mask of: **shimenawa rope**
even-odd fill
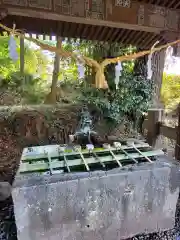
[[[70,57],[73,58],[78,61],[86,64],[91,67],[95,67],[94,68],[96,72],[95,81],[95,87],[98,88],[103,88],[105,89],[109,87],[105,78],[104,70],[106,66],[112,63],[114,63],[136,59],[143,56],[157,52],[180,43],[180,39],[170,43],[160,46],[156,48],[152,48],[149,50],[143,51],[136,53],[118,57],[109,59],[108,58],[103,61],[99,64],[97,61],[85,56],[80,56],[72,52],[70,52],[66,51],[61,48],[57,48],[53,46],[51,46],[31,37],[26,37],[24,33],[22,31],[18,30],[13,27],[13,29],[9,28],[1,23],[0,22],[0,27],[11,34],[25,39],[34,43],[42,49],[45,50],[59,54],[62,57],[66,58]]]

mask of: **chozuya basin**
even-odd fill
[[[101,170],[91,171],[91,164],[93,160],[93,156],[88,153],[83,153],[84,158],[90,169],[88,172],[81,157],[78,152],[68,153],[65,154],[67,163],[65,162],[63,153],[55,152],[55,149],[47,156],[51,156],[51,168],[59,166],[62,172],[68,165],[71,171],[76,164],[84,165],[84,172],[57,173],[52,171],[52,175],[44,174],[18,174],[15,181],[13,192],[13,196],[15,208],[16,221],[18,229],[18,240],[40,240],[48,239],[57,240],[61,239],[68,240],[90,240],[94,239],[103,240],[110,240],[125,239],[143,233],[150,233],[172,229],[175,223],[175,218],[176,206],[179,194],[179,181],[180,177],[179,164],[175,162],[168,160],[161,151],[150,150],[145,147],[146,151],[135,143],[137,149],[142,150],[144,155],[152,160],[152,162],[146,160],[137,152],[132,152],[132,146],[121,146],[128,153],[130,157],[121,151],[117,152],[113,147],[95,152],[106,166],[113,162],[117,167],[103,169],[101,164]],[[39,157],[44,157],[40,151],[30,163],[23,157],[20,169],[24,172],[29,170],[36,169],[36,167],[47,170],[49,162],[41,162],[37,163]],[[124,159],[128,160],[132,157],[130,165],[123,166]],[[134,163],[132,159],[145,161],[138,164]],[[115,154],[116,159],[111,155],[110,150]],[[120,161],[122,166],[119,166],[116,160]],[[61,154],[57,160],[57,154]]]

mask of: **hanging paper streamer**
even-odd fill
[[[147,78],[150,80],[152,77],[153,72],[152,71],[152,55],[151,53],[148,57],[147,68]]]
[[[168,47],[166,51],[166,53],[165,60],[166,58],[165,62],[164,67],[166,71],[170,71],[168,70],[173,67],[173,64],[175,64],[176,58],[177,57],[173,57],[173,48],[172,47]]]
[[[118,87],[120,79],[119,79],[122,74],[121,75],[122,67],[121,62],[117,62],[119,63],[115,66],[115,80],[114,80],[116,87],[116,91],[118,88]]]
[[[78,68],[79,76],[80,79],[84,78],[85,74],[85,68],[83,64],[78,64]]]
[[[85,66],[84,68],[85,62],[78,50],[75,50],[74,52],[76,55],[78,63],[77,62],[79,77],[80,79],[84,78],[85,74]]]
[[[10,37],[9,44],[9,54],[10,58],[14,61],[18,60],[18,55],[17,50],[16,41],[14,37],[14,36],[11,35]]]
[[[147,77],[150,81],[151,79],[153,74],[152,67],[152,53],[150,53],[148,57],[147,68]],[[152,51],[159,42],[158,40],[152,47],[151,50]]]

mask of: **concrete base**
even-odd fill
[[[159,159],[156,163],[150,164],[149,163],[122,169],[116,169],[106,172],[99,172],[74,174],[47,176],[35,176],[17,177],[13,192],[16,220],[19,240],[44,240],[48,239],[53,240],[111,240],[124,239],[139,234],[156,232],[174,228],[176,206],[179,194],[179,183],[180,175],[179,166],[175,163],[165,161],[165,159]]]

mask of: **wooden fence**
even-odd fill
[[[163,122],[164,121],[160,121],[162,115],[162,111],[160,110],[149,110],[148,115],[148,117],[145,123],[145,128],[147,131],[147,141],[151,146],[155,146],[156,142],[157,139],[159,135],[162,135],[168,138],[176,141],[175,152],[175,158],[178,160],[180,160],[180,105],[179,103],[178,112],[178,126],[174,127],[176,128],[166,126]]]

